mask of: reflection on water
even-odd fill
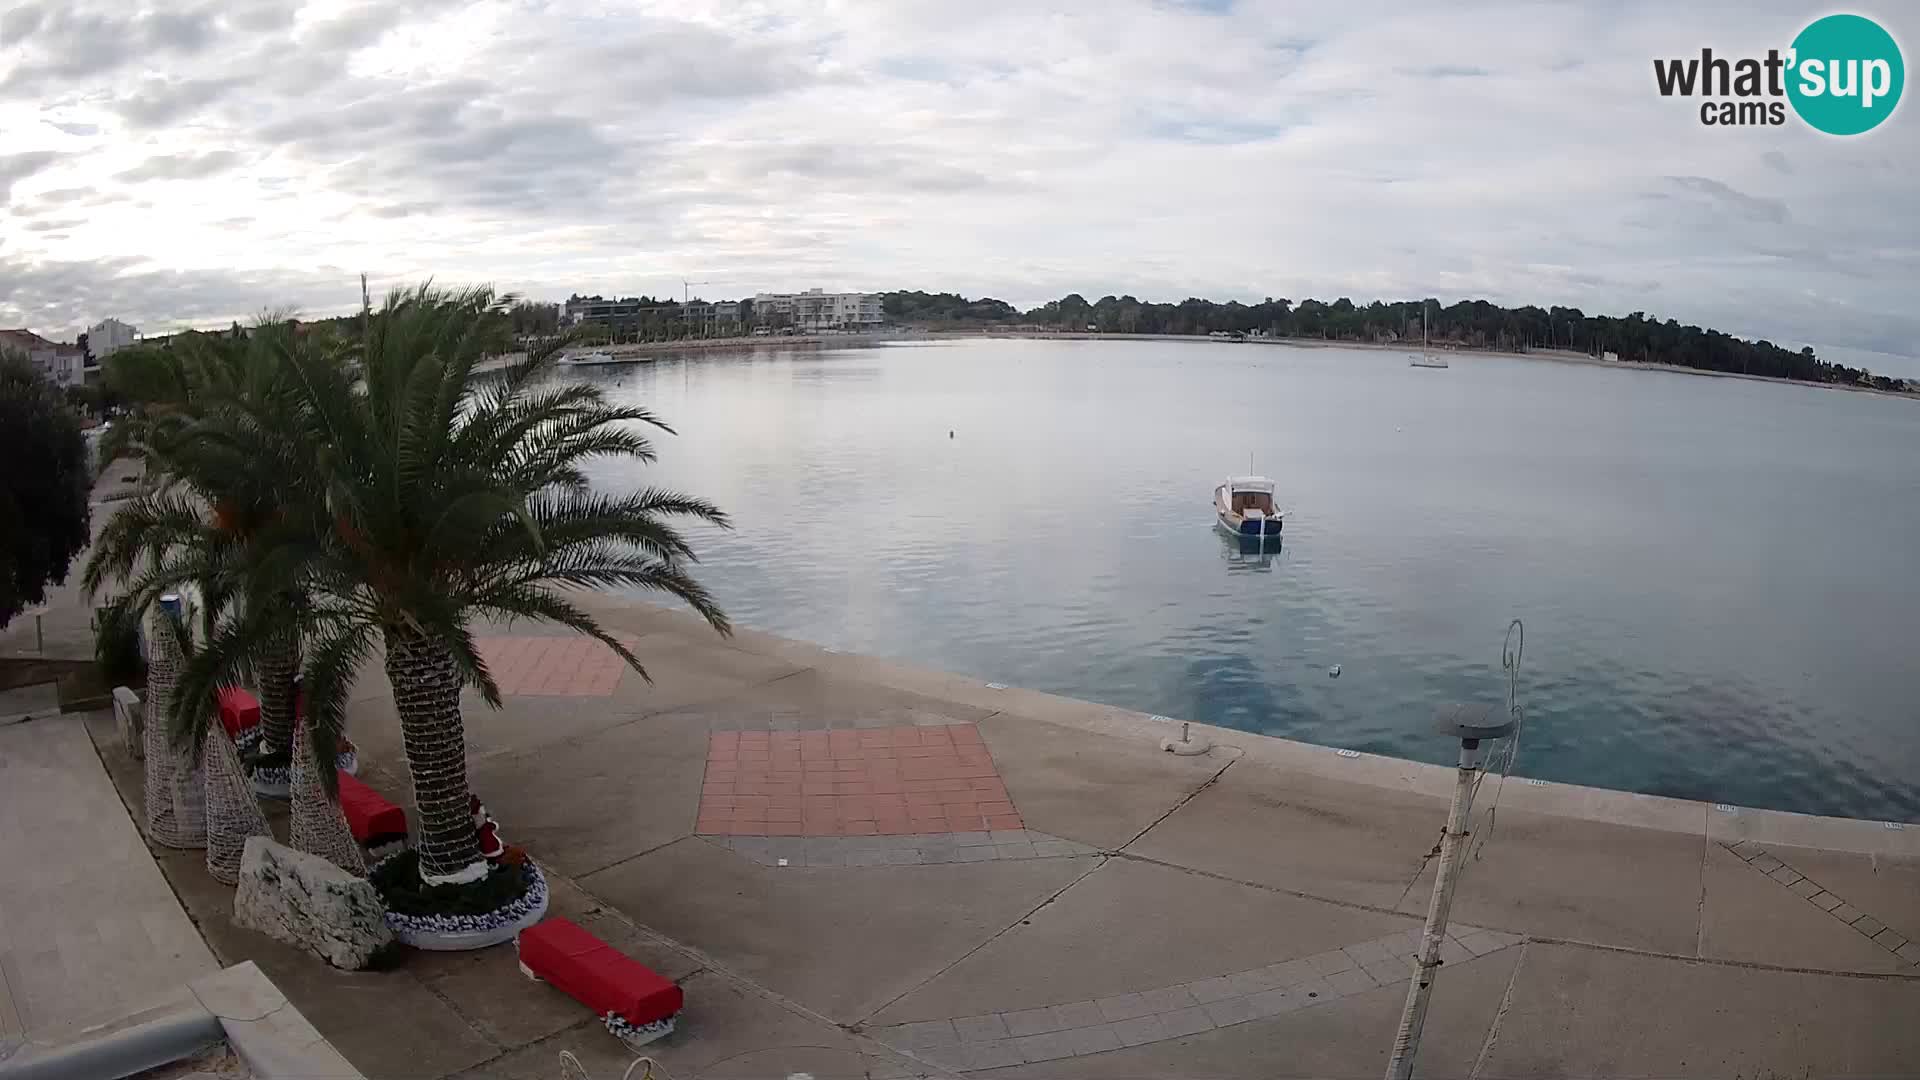
[[[1528,776],[1806,812],[1919,820],[1920,575],[1910,549],[1920,526],[1920,404],[1869,395],[1536,361],[1459,357],[1448,371],[1410,370],[1397,355],[1331,348],[1152,342],[975,341],[950,345],[705,354],[585,373],[619,399],[652,407],[681,434],[658,438],[659,464],[595,477],[614,489],[666,483],[715,500],[734,517],[733,532],[698,531],[699,573],[739,624],[996,681],[1318,743],[1444,762],[1451,750],[1427,730],[1437,704],[1501,700],[1500,642],[1509,619],[1524,617],[1529,634],[1520,691],[1530,719],[1519,769]],[[1284,548],[1248,552],[1214,528],[1213,486],[1254,458],[1288,512]]]

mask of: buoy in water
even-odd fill
[[[1328,673],[1329,677],[1333,678],[1337,678],[1341,675],[1342,669],[1341,665],[1335,664],[1329,668]]]

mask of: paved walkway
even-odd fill
[[[514,630],[486,647],[519,658],[506,708],[495,713],[467,695],[472,781],[511,841],[525,845],[553,874],[555,907],[682,984],[689,1000],[680,1031],[651,1049],[674,1078],[761,1076],[1379,1076],[1404,996],[1404,966],[1425,905],[1451,771],[1197,726],[1212,752],[1181,758],[1158,749],[1170,728],[1157,718],[831,651],[748,631],[722,642],[686,615],[601,599],[592,602],[630,640],[655,680],[608,672],[589,646]],[[1421,1076],[1885,1076],[1913,1074],[1920,1046],[1920,830],[1518,781],[1503,793],[1497,828],[1467,867],[1421,1056]],[[162,861],[224,963],[252,957],[367,1076],[550,1077],[569,1048],[598,1076],[619,1076],[629,1056],[568,998],[518,976],[510,947],[458,957],[412,954],[397,972],[341,975],[224,922],[229,897],[186,858]],[[349,721],[370,783],[403,802],[407,791],[392,701],[376,664],[359,688]]]
[[[156,1004],[183,991],[186,982],[219,969],[156,867],[104,770],[79,716],[70,715],[0,728],[0,1058],[5,1057],[8,1040],[62,1041],[84,1028]]]

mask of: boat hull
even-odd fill
[[[1261,519],[1245,519],[1229,512],[1217,511],[1218,522],[1221,527],[1236,535],[1250,537],[1280,535],[1283,528],[1283,519],[1277,516]]]

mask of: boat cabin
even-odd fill
[[[1244,515],[1250,510],[1257,510],[1266,516],[1273,516],[1275,512],[1273,494],[1275,486],[1273,481],[1264,477],[1249,476],[1229,477],[1226,485],[1229,502],[1225,508],[1238,515]]]

